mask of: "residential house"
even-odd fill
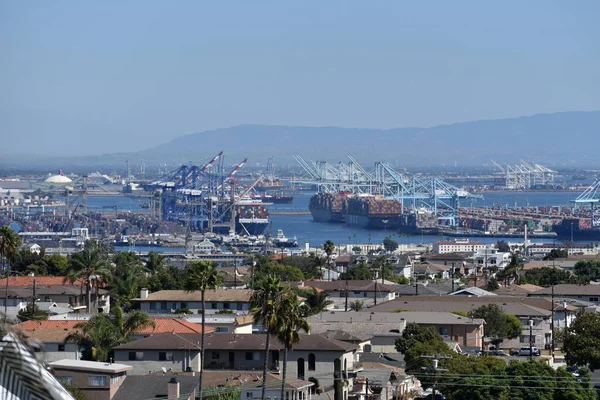
[[[66,340],[69,335],[78,331],[77,325],[85,325],[88,320],[31,320],[15,325],[15,327],[40,344],[39,358],[46,362],[56,361],[63,359],[80,359],[81,357],[79,346],[75,343]],[[202,325],[189,322],[182,318],[169,318],[153,318],[155,325],[137,330],[131,336],[132,339],[139,339],[154,335],[168,332],[177,334],[190,333],[202,333]],[[206,332],[211,332],[216,329],[208,325],[206,325]]]
[[[600,305],[600,284],[594,283],[585,285],[573,284],[562,284],[554,285],[554,296],[566,299],[581,300]],[[527,295],[530,297],[546,297],[550,296],[552,292],[552,287],[543,288]]]
[[[201,295],[201,291],[188,292],[181,290],[162,290],[151,294],[148,289],[142,289],[140,293],[140,297],[130,300],[134,304],[139,304],[141,310],[145,311],[151,314],[160,313],[167,313],[186,308],[196,314],[201,312],[202,308]],[[228,310],[245,313],[249,312],[249,304],[252,290],[248,289],[217,289],[205,291],[206,314],[213,313],[224,310]]]
[[[529,319],[534,319],[534,342],[537,347],[544,348],[550,345],[552,339],[551,320],[553,303],[548,298],[542,298],[499,296],[484,296],[480,297],[466,296],[403,296],[393,301],[369,308],[376,312],[388,312],[400,309],[415,311],[443,311],[448,312],[459,311],[468,313],[482,305],[493,303],[498,304],[506,313],[514,315],[521,321],[524,327],[522,337],[504,341],[500,347],[507,348],[519,348],[524,343],[529,343],[529,330],[528,323]],[[563,327],[570,324],[578,311],[577,307],[554,302],[554,327]]]
[[[126,377],[127,373],[132,367],[124,364],[65,359],[53,362],[49,364],[52,374],[60,381],[74,386],[84,391],[88,400],[111,400],[115,395]]]
[[[417,280],[433,280],[437,278],[444,279],[450,279],[450,270],[452,268],[446,265],[435,264],[427,261],[421,264],[415,264],[413,267],[414,273]]]
[[[486,245],[482,242],[478,241],[474,241],[467,239],[456,239],[452,241],[438,241],[433,243],[433,252],[437,254],[452,253],[467,253],[471,254],[476,252],[480,249],[484,249]]]
[[[124,344],[115,348],[115,361],[132,364],[134,374],[146,374],[150,371],[157,371],[164,367],[176,371],[199,371],[200,334],[173,334],[156,335]],[[355,372],[360,366],[357,345],[326,338],[318,335],[301,335],[301,339],[288,353],[287,373],[290,379],[307,380],[311,377],[318,377],[321,385],[326,386],[333,384],[333,366],[349,373]],[[205,370],[261,370],[263,366],[266,334],[238,334],[210,333],[205,336]],[[280,371],[280,362],[283,358],[283,346],[276,338],[271,337],[268,365],[270,372]]]
[[[524,284],[520,285],[516,285],[502,286],[494,291],[495,294],[505,296],[503,295],[525,297],[529,294],[542,289],[542,287],[537,285],[529,284]]]
[[[71,341],[66,341],[67,337],[78,330],[74,326],[83,321],[62,321],[40,320],[30,320],[14,325],[18,330],[22,331],[31,342],[36,344],[36,357],[45,363],[52,362],[64,359],[75,360],[79,360],[81,356],[80,350],[78,344]]]
[[[370,343],[363,346],[363,352],[376,352],[380,353],[395,352],[395,341],[400,336],[406,325],[406,321],[394,313],[378,313],[372,314],[369,312],[325,312],[308,317],[307,322],[311,325],[311,334],[325,334],[332,331],[344,331],[351,335],[362,336],[371,336]]]
[[[501,252],[494,248],[484,247],[478,249],[473,256],[473,262],[478,266],[482,267],[486,269],[495,267],[499,270],[503,269],[510,264],[511,258],[511,252]]]
[[[16,317],[19,311],[25,308],[28,303],[32,302],[33,298],[34,282],[35,284],[36,299],[42,302],[51,302],[62,308],[68,308],[78,311],[82,311],[86,309],[86,295],[82,280],[79,280],[72,284],[63,281],[65,277],[43,276],[35,276],[11,276],[8,282],[8,293],[6,289],[6,278],[0,279],[0,306],[4,308],[4,302],[7,301],[8,308],[7,313],[9,317]],[[106,313],[110,312],[110,297],[107,290],[99,289],[98,306],[98,312],[102,312]],[[92,305],[96,303],[95,290],[91,294]]]
[[[346,294],[349,302],[360,300],[365,302],[365,306],[374,303],[379,303],[392,300],[396,297],[396,292],[399,286],[395,284],[382,284],[377,281],[367,280],[335,280],[333,281],[307,281],[301,282],[298,286],[302,288],[314,287],[315,289],[329,292],[329,300],[333,301],[336,307],[345,307]]]
[[[358,333],[350,333],[346,331],[340,330],[336,330],[332,331],[327,331],[319,334],[323,336],[328,339],[332,339],[341,341],[353,344],[358,346],[358,352],[361,353],[365,351],[365,347],[371,350],[371,340],[374,336]]]

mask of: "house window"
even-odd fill
[[[599,298],[597,297],[590,297],[589,300],[591,302],[598,302],[599,300]]]
[[[228,302],[224,303],[223,304],[223,309],[230,309],[230,303],[226,303]]]
[[[56,377],[58,381],[69,385],[72,385],[72,377],[70,376],[58,376]]]
[[[88,379],[88,386],[106,386],[107,378],[106,376],[89,376]]]
[[[138,361],[143,360],[143,352],[129,352],[128,357],[129,360],[132,361]]]
[[[166,310],[167,308],[167,302],[161,302],[161,310]]]
[[[213,309],[217,309],[218,307],[218,303],[211,303],[211,308]]]
[[[310,353],[308,357],[308,370],[313,371],[315,370],[316,364],[316,358],[314,353]]]
[[[245,360],[248,361],[256,361],[260,360],[260,353],[258,352],[246,352],[245,355]]]
[[[246,392],[246,398],[248,399],[253,397],[253,392]]]
[[[243,310],[243,303],[239,302],[237,304],[237,310]]]
[[[113,376],[115,377],[111,377],[111,385],[117,385],[119,380],[119,377],[117,376]]]
[[[173,359],[173,353],[171,352],[159,352],[159,361],[172,361]]]
[[[252,361],[252,352],[246,352],[245,355],[245,360],[248,361]]]
[[[180,304],[180,308],[181,308],[183,309],[188,307],[187,303],[185,302],[181,302]]]
[[[448,334],[448,329],[444,327],[439,327],[438,332],[439,330],[439,334],[443,336],[447,336]]]
[[[212,352],[212,359],[216,360],[220,359],[220,353],[218,352]]]
[[[64,352],[65,350],[65,344],[58,344],[58,351],[60,352]]]
[[[150,310],[155,310],[156,308],[156,302],[150,302]]]

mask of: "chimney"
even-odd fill
[[[168,399],[171,400],[175,400],[179,398],[180,394],[180,385],[178,381],[176,376],[173,376],[168,383]]]
[[[140,291],[140,298],[143,299],[147,299],[149,295],[149,291],[148,288],[142,288]]]

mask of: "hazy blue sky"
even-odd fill
[[[600,109],[600,1],[396,1],[211,1],[4,1],[0,5],[0,153],[26,152],[63,154],[79,150],[85,154],[140,150],[184,134],[245,123],[383,128],[432,125],[470,120],[509,117],[546,112]]]

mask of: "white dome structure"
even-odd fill
[[[72,182],[72,180],[66,176],[61,172],[61,173],[57,175],[53,175],[49,177],[44,181],[47,183],[58,183],[63,184]]]

